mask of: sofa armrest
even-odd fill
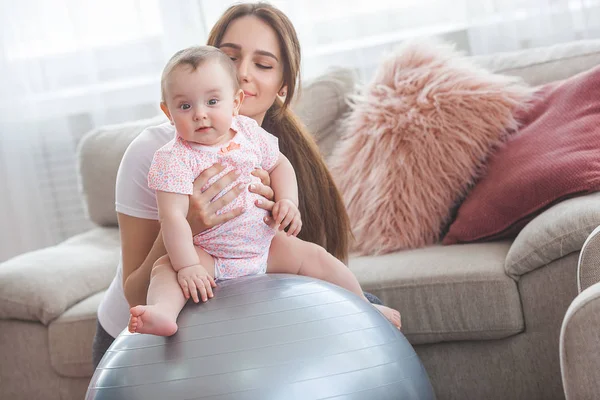
[[[596,398],[600,392],[600,359],[598,355],[600,350],[600,332],[598,328],[600,324],[600,282],[581,292],[572,303],[567,311],[562,325],[560,339],[560,361],[562,378],[566,399],[591,399]]]
[[[96,228],[74,237],[58,245],[20,255],[0,264],[0,318],[39,321],[47,325],[73,305],[95,293],[107,288],[113,278],[120,257],[119,234],[117,228]]]
[[[507,255],[505,266],[506,273],[515,279],[525,274],[550,263],[571,253],[579,251],[590,234],[600,223],[600,192],[573,198],[561,202],[551,207],[532,220],[519,234],[514,241]]]
[[[578,290],[581,292],[591,286],[600,281],[600,226],[598,226],[588,237],[583,245],[580,255],[578,265]]]

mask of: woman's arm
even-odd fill
[[[160,224],[158,220],[145,219],[129,216],[118,212],[118,219],[120,232],[123,272],[123,287],[125,296],[128,302],[131,307],[142,304],[146,304],[146,296],[152,268],[157,259],[166,254],[166,252],[160,232]]]
[[[174,270],[178,271],[183,268],[194,265],[199,264],[199,259],[194,247],[192,230],[186,218],[189,206],[189,195],[157,191],[157,201],[163,241]]]

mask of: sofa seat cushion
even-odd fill
[[[101,291],[76,304],[51,323],[48,328],[50,357],[52,366],[57,373],[66,377],[89,377],[93,374],[92,357],[92,343],[96,330],[97,310],[105,291]]]
[[[501,339],[523,331],[524,323],[519,293],[516,282],[505,273],[504,267],[506,256],[511,245],[509,241],[498,242],[457,245],[444,247],[440,245],[377,256],[351,258],[349,267],[356,275],[364,290],[380,297],[384,304],[398,309],[402,316],[403,333],[412,344],[432,343],[448,341]]]
[[[97,228],[73,237],[58,245],[23,254],[2,263],[0,270],[0,318],[39,321],[47,325],[73,305],[108,287],[114,276],[120,257],[119,233],[117,228]]]

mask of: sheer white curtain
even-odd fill
[[[507,51],[555,44],[575,40],[600,38],[600,1],[596,0],[485,0],[481,1],[471,0],[466,10],[469,23],[468,36],[470,50],[476,54],[488,54],[494,51]]]
[[[393,49],[402,41],[413,37],[434,36],[456,43],[457,47],[469,54],[487,54],[500,51],[508,51],[588,38],[600,38],[600,0],[364,0],[275,0],[270,2],[288,14],[298,32],[303,52],[303,74],[305,78],[312,78],[331,66],[343,66],[355,68],[361,78],[366,79],[372,74],[382,56]],[[208,0],[202,0],[208,27],[212,25],[224,9],[235,1],[216,2]]]
[[[209,29],[232,1],[194,0],[0,0],[0,218],[1,224],[0,261],[21,252],[53,244],[88,228],[77,187],[74,150],[80,137],[93,127],[158,115],[159,78],[163,65],[173,52],[188,45],[204,43]],[[474,55],[532,47],[579,39],[600,37],[600,0],[273,0],[290,18],[298,31],[303,51],[303,77],[309,80],[333,65],[354,68],[363,80],[370,77],[382,56],[405,39],[422,36],[437,36],[457,43],[458,48]]]
[[[600,0],[361,0],[282,0],[275,3],[291,17],[299,33],[303,50],[303,72],[305,77],[312,77],[320,73],[328,66],[341,65],[354,67],[363,79],[369,78],[383,54],[392,50],[402,41],[413,37],[434,36],[456,43],[457,47],[469,54],[487,54],[500,51],[509,51],[582,39],[600,38]]]
[[[176,49],[206,40],[206,31],[199,1],[174,2],[163,0],[28,0],[24,1],[0,0],[0,207],[1,234],[0,245],[0,261],[25,251],[57,243],[90,227],[85,217],[77,186],[75,148],[82,135],[94,127],[158,115],[159,87],[160,72],[165,62]]]

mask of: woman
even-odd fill
[[[288,107],[296,91],[300,68],[300,48],[295,30],[287,17],[270,4],[237,4],[229,8],[218,21],[209,34],[208,44],[219,48],[234,61],[245,97],[240,113],[254,119],[269,132],[278,137],[280,150],[292,163],[298,179],[300,211],[303,218],[303,228],[298,237],[321,245],[341,261],[347,261],[348,243],[350,229],[345,207],[315,143]],[[116,336],[127,326],[130,306],[144,304],[154,262],[166,253],[160,232],[155,194],[147,185],[148,170],[155,151],[171,139],[175,132],[169,123],[145,129],[131,144],[122,159],[117,179],[116,192],[116,207],[120,229],[122,258],[115,277],[101,303],[98,312],[98,324],[93,346],[93,361],[95,367]],[[239,215],[241,210],[220,214],[215,213],[235,198],[243,189],[235,188],[213,203],[209,200],[235,180],[234,171],[215,182],[203,192],[199,191],[209,179],[223,170],[223,166],[216,165],[204,171],[196,180],[188,214],[188,219],[194,235]],[[248,189],[265,197],[257,206],[271,211],[273,204],[273,192],[269,186],[269,177],[266,171],[258,170],[254,173],[264,183]],[[370,301],[381,303],[375,298],[369,296]]]

